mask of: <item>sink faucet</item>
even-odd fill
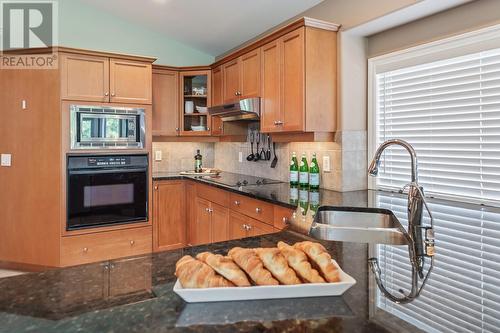
[[[388,146],[397,145],[404,147],[410,155],[411,161],[411,182],[404,187],[401,192],[408,188],[408,203],[407,207],[408,221],[408,229],[402,231],[409,242],[409,257],[412,267],[412,287],[410,293],[406,295],[401,289],[400,292],[404,295],[400,297],[392,295],[384,286],[381,277],[381,272],[377,258],[369,258],[369,264],[371,269],[374,274],[377,285],[384,295],[393,301],[399,303],[407,303],[418,297],[428,278],[433,266],[434,244],[433,219],[424,197],[423,189],[418,183],[418,164],[416,152],[412,146],[404,140],[396,139],[386,140],[378,149],[368,169],[368,173],[372,176],[377,176],[381,155]],[[426,227],[422,226],[422,215],[424,206],[430,217],[430,227]],[[431,258],[431,264],[424,279],[424,258],[427,256]],[[422,285],[418,288],[418,278],[423,279]],[[422,230],[425,230],[425,240],[422,235]]]

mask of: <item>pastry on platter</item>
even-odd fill
[[[224,287],[233,287],[234,284],[218,274],[209,266],[201,261],[197,260],[187,254],[176,263],[176,269],[175,274],[179,280],[183,288],[201,288]]]
[[[290,245],[284,242],[280,241],[277,245],[279,250],[286,259],[290,267],[294,269],[298,276],[304,281],[310,283],[324,283],[325,281],[321,276],[316,269],[312,268],[311,264],[309,262],[305,253],[301,250],[297,249]]]
[[[303,251],[316,267],[318,267],[324,278],[329,282],[336,282],[340,281],[340,273],[338,267],[332,263],[330,254],[326,250],[321,244],[313,242],[308,241],[305,241],[294,244],[295,248]]]
[[[263,267],[263,263],[262,262],[257,255],[254,250],[237,247],[231,249],[228,254],[239,267],[245,271],[256,285],[279,285],[279,282],[275,279],[274,279],[269,271]]]
[[[209,252],[204,252],[197,255],[196,258],[201,261],[205,263],[215,270],[218,273],[233,283],[237,286],[242,287],[249,286],[251,285],[246,275],[234,262],[230,257],[225,257],[221,255],[217,254],[213,254]]]
[[[300,280],[293,269],[289,267],[287,261],[278,248],[258,248],[254,250],[262,261],[265,267],[271,272],[273,276],[281,282],[281,283],[286,285],[301,284]]]

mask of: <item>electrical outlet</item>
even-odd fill
[[[243,161],[243,154],[244,153],[240,152],[238,154],[238,160],[241,164]]]
[[[0,165],[4,167],[10,167],[11,165],[11,154],[1,154],[1,161]]]
[[[330,157],[329,155],[324,155],[323,158],[323,172],[331,172]]]
[[[155,152],[155,161],[161,161],[162,159],[162,151],[160,150],[156,151]]]

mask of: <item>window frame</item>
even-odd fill
[[[367,136],[368,142],[367,153],[367,163],[370,164],[377,148],[377,107],[378,103],[377,88],[377,74],[401,68],[408,67],[440,60],[451,58],[495,48],[500,48],[500,24],[484,28],[441,39],[374,57],[368,59],[367,106]],[[450,200],[454,201],[475,203],[489,206],[500,207],[500,202],[476,198],[431,193],[430,197]],[[375,190],[398,191],[395,187],[377,186],[375,177],[368,176],[368,189]]]

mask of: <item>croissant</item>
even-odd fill
[[[176,264],[176,269],[175,274],[178,278],[183,288],[200,288],[223,287],[233,287],[234,284],[219,275],[208,265],[188,255],[186,255],[179,260]]]
[[[295,248],[284,242],[280,241],[277,245],[282,254],[286,259],[288,263],[295,271],[300,278],[304,281],[311,283],[324,283],[325,281],[320,275],[317,270],[314,269],[309,262],[305,253],[300,250]]]
[[[262,261],[264,265],[272,274],[272,275],[282,283],[286,285],[301,284],[300,280],[297,276],[294,270],[289,267],[287,261],[280,252],[278,248],[259,248],[254,250]]]
[[[278,281],[272,277],[271,273],[263,267],[263,263],[252,249],[246,249],[235,247],[229,251],[228,255],[233,259],[235,263],[249,275],[253,282],[257,285],[279,285]]]
[[[340,281],[340,273],[337,266],[332,263],[330,254],[326,250],[321,244],[308,241],[305,241],[294,244],[294,247],[305,252],[309,259],[319,268],[325,279],[329,282],[336,282]]]
[[[197,255],[196,258],[201,261],[205,263],[215,270],[218,273],[236,285],[242,287],[251,285],[245,273],[235,264],[231,258],[227,257],[217,254],[213,254],[209,252],[204,252]]]

